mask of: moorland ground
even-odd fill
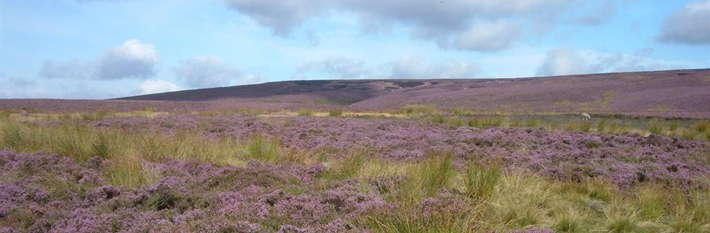
[[[710,232],[710,122],[700,119],[594,115],[592,121],[583,121],[576,114],[483,112],[464,109],[442,110],[423,105],[408,105],[397,109],[365,112],[341,109],[258,110],[203,108],[192,102],[171,102],[165,105],[125,101],[94,101],[99,106],[89,110],[82,104],[54,105],[50,108],[5,108],[0,117],[0,232],[458,232]]]

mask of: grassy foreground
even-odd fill
[[[121,188],[134,189],[155,185],[162,177],[145,163],[163,163],[171,161],[196,161],[218,165],[243,167],[253,160],[269,164],[293,164],[306,167],[320,162],[328,171],[312,184],[299,184],[286,190],[294,194],[320,192],[333,183],[348,181],[359,184],[362,193],[376,193],[395,206],[393,211],[362,216],[353,222],[354,229],[369,229],[375,232],[505,232],[523,229],[548,228],[558,232],[710,232],[710,192],[706,190],[674,190],[649,182],[630,189],[620,190],[612,183],[599,178],[580,182],[549,180],[536,175],[511,171],[499,165],[458,160],[446,151],[429,151],[426,159],[406,162],[372,158],[367,156],[368,148],[347,151],[345,156],[337,158],[323,156],[320,151],[300,151],[287,148],[277,140],[266,136],[254,135],[245,141],[232,138],[208,139],[195,132],[182,130],[172,135],[149,131],[131,132],[116,128],[96,128],[85,125],[91,118],[62,120],[55,124],[41,125],[13,120],[6,116],[0,122],[0,147],[24,153],[47,152],[69,157],[82,166],[95,157],[105,159],[109,163],[100,173],[112,184]],[[372,183],[391,181],[391,185],[376,186],[379,190],[372,190]],[[11,212],[0,224],[11,224],[6,221],[21,212]],[[3,178],[3,182],[11,182],[11,178]],[[278,221],[269,224],[280,225]],[[333,116],[343,115],[337,112]]]

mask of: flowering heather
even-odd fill
[[[689,188],[708,185],[710,177],[710,145],[704,142],[657,136],[591,134],[579,132],[552,132],[530,128],[496,128],[480,129],[468,127],[451,127],[435,124],[426,124],[403,120],[304,117],[282,118],[261,118],[253,116],[215,117],[202,117],[191,115],[180,115],[152,118],[113,118],[95,122],[96,127],[113,127],[136,131],[147,130],[164,132],[170,136],[180,130],[190,130],[199,132],[207,138],[233,137],[244,141],[254,135],[264,135],[278,139],[282,146],[292,149],[310,151],[321,151],[335,157],[343,156],[346,152],[361,148],[370,148],[370,156],[387,159],[416,161],[426,157],[430,151],[452,151],[458,160],[472,160],[484,162],[499,161],[510,170],[528,171],[557,179],[578,181],[598,177],[607,178],[622,187],[630,187],[645,181],[661,182],[670,186]]]
[[[306,187],[314,186],[313,167],[290,165],[271,165],[252,163],[243,168],[214,166],[209,164],[177,161],[153,165],[163,177],[154,185],[142,188],[128,189],[111,186],[103,179],[90,179],[95,182],[80,182],[85,178],[81,174],[95,174],[91,168],[75,164],[72,159],[55,155],[39,154],[19,154],[4,149],[0,153],[0,177],[4,177],[0,185],[0,225],[4,229],[13,229],[25,232],[167,232],[181,231],[208,232],[339,232],[353,230],[351,222],[364,214],[390,207],[376,194],[363,193],[350,186],[335,187],[319,192],[311,191],[294,195],[285,191],[297,184]]]
[[[615,135],[574,132],[553,132],[532,128],[487,128],[457,127],[403,119],[365,119],[315,116],[277,117],[233,115],[174,114],[154,117],[120,117],[72,121],[54,121],[50,119],[27,122],[0,121],[0,143],[6,147],[0,151],[0,232],[402,232],[551,232],[555,231],[605,229],[615,225],[637,227],[653,226],[668,232],[674,229],[709,229],[710,201],[710,143],[653,135],[646,137],[631,134]],[[626,216],[637,211],[640,217]],[[11,149],[32,153],[17,153]]]

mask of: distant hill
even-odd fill
[[[710,68],[697,70],[679,70],[579,75],[509,79],[421,80],[342,80],[286,81],[260,84],[190,90],[119,98],[123,100],[200,101],[220,103],[229,106],[233,105],[295,108],[310,107],[341,107],[360,110],[394,109],[413,104],[422,104],[444,109],[464,108],[491,111],[543,111],[564,112],[583,111],[603,113],[636,113],[648,115],[704,115],[710,113]]]

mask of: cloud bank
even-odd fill
[[[236,79],[241,76],[241,72],[237,67],[233,67],[225,63],[218,56],[199,56],[188,60],[182,61],[180,65],[172,69],[178,79],[182,80],[186,84],[191,87],[197,88],[227,86],[231,81]]]
[[[150,80],[146,80],[142,83],[141,83],[139,87],[141,94],[148,94],[168,92],[177,91],[181,89],[177,86],[177,85],[165,80],[157,79],[148,79]]]
[[[696,45],[710,45],[710,27],[707,22],[710,22],[710,0],[699,2],[690,2],[683,8],[675,12],[664,21],[662,29],[658,37],[658,40],[665,43]]]
[[[160,62],[160,57],[154,45],[142,43],[136,39],[132,39],[125,42],[121,45],[112,47],[108,49],[96,60],[90,61],[71,60],[58,62],[50,60],[44,61],[39,72],[40,76],[47,78],[74,79],[87,79],[114,80],[130,78],[137,79],[145,79],[154,76],[156,72],[156,67]]]
[[[649,49],[644,49],[632,55],[615,53],[604,53],[595,51],[583,50],[577,50],[565,47],[560,47],[549,51],[536,71],[536,76],[551,76],[611,72],[620,72],[643,71],[673,69],[683,68],[687,65],[682,62],[675,62],[652,59],[644,56],[649,54]]]
[[[545,32],[556,25],[558,16],[575,1],[565,0],[444,0],[440,1],[428,0],[329,0],[223,0],[228,7],[248,17],[261,26],[272,29],[276,35],[287,36],[297,27],[312,18],[324,15],[331,11],[353,13],[358,19],[359,24],[373,33],[397,24],[406,27],[412,37],[433,41],[443,48],[486,52],[503,50],[513,46],[525,31]]]

